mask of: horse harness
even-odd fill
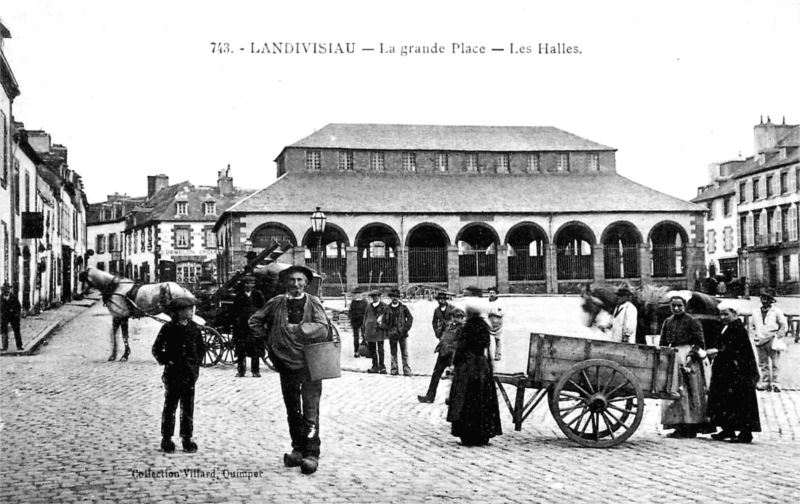
[[[101,293],[101,298],[105,307],[110,303],[121,309],[124,308],[113,300],[113,296],[118,296],[123,298],[127,304],[128,311],[131,318],[140,318],[143,316],[150,316],[136,304],[135,300],[139,290],[143,284],[134,282],[130,291],[126,294],[120,294],[115,291],[120,285],[122,278],[116,275],[113,280],[105,287]]]

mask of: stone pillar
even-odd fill
[[[546,247],[546,292],[549,294],[558,294],[557,269],[557,253],[555,244],[549,243]]]
[[[346,255],[346,276],[347,288],[350,290],[354,289],[358,284],[358,248],[354,246],[350,247],[346,247],[345,251]]]
[[[447,252],[448,264],[447,268],[448,286],[448,290],[457,294],[461,292],[459,272],[459,259],[458,248],[455,244],[447,247]]]
[[[602,244],[598,244],[593,246],[593,269],[594,283],[600,284],[605,283],[604,258],[604,249]]]
[[[508,266],[508,245],[501,245],[497,247],[497,254],[496,258],[497,262],[497,277],[496,284],[497,282],[498,293],[509,293]]]
[[[652,273],[650,257],[650,250],[648,244],[639,244],[639,263],[640,273],[642,284],[648,284],[652,282]]]
[[[398,273],[397,284],[400,285],[407,284],[409,276],[408,259],[408,247],[404,246],[397,246],[397,263]]]

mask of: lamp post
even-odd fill
[[[325,214],[321,211],[320,207],[317,207],[310,217],[313,231],[317,234],[317,274],[322,275],[322,258],[323,254],[322,245],[323,247],[322,241],[327,219]],[[321,296],[321,287],[320,289],[320,298]]]

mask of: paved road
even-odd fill
[[[281,465],[281,454],[290,447],[277,375],[266,372],[261,379],[235,379],[232,367],[203,369],[198,387],[195,437],[200,446],[199,453],[166,455],[158,451],[160,411],[163,397],[159,367],[148,353],[159,326],[150,320],[131,322],[132,359],[128,363],[107,362],[110,318],[100,305],[85,311],[55,334],[37,355],[0,359],[0,408],[2,412],[0,486],[0,502],[333,502],[521,502],[800,502],[797,480],[800,469],[800,392],[759,395],[764,430],[749,447],[708,440],[667,440],[658,423],[658,403],[649,401],[641,427],[627,443],[610,450],[583,449],[565,438],[543,407],[526,420],[522,432],[514,432],[507,410],[503,412],[504,435],[494,439],[489,447],[465,448],[449,434],[443,390],[435,405],[419,404],[415,397],[428,384],[426,376],[396,377],[347,372],[341,379],[325,382],[321,422],[322,446],[321,470],[309,477]]]

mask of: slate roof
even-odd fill
[[[326,126],[305,138],[289,146],[301,148],[326,148],[364,150],[395,150],[410,151],[433,150],[485,152],[544,151],[615,151],[617,150],[550,126],[525,127],[507,126],[459,126],[425,125],[359,124],[339,124],[334,123]]]
[[[736,191],[736,183],[732,178],[721,182],[719,186],[705,191],[705,192],[690,201],[697,203],[709,201],[719,197],[733,195]]]
[[[220,214],[236,202],[249,195],[252,191],[236,189],[233,195],[227,196],[221,195],[217,187],[205,186],[195,186],[186,181],[166,187],[137,206],[130,215],[130,223],[135,227],[154,221],[193,222],[202,221],[215,222]],[[187,201],[187,215],[176,215],[176,201]],[[203,202],[215,201],[216,213],[212,215],[206,215],[204,211]]]
[[[327,213],[436,213],[443,214],[488,213],[640,212],[686,212],[705,211],[704,207],[661,193],[614,173],[560,173],[533,175],[461,174],[455,175],[352,172],[290,172],[226,210],[237,213],[283,213],[312,212],[317,205]]]

